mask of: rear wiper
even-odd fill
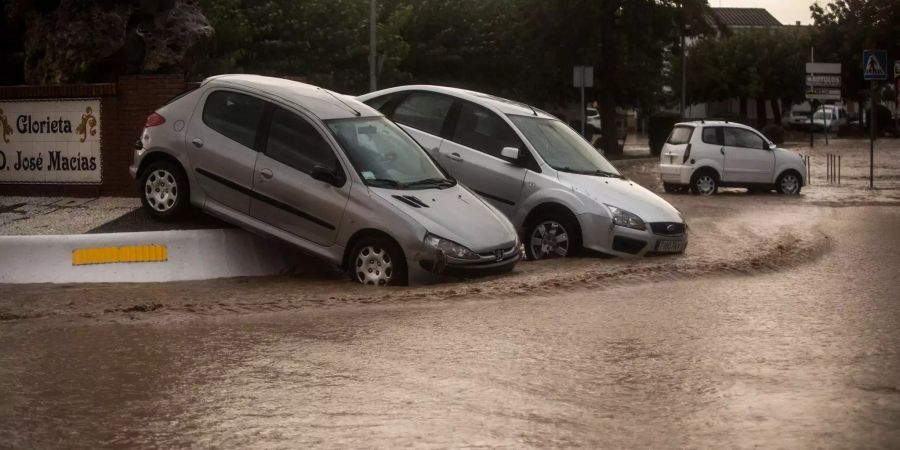
[[[366,179],[365,182],[367,185],[374,186],[386,187],[397,188],[402,188],[405,186],[404,184],[392,179],[373,178],[371,179]]]
[[[451,186],[455,185],[455,181],[450,179],[444,178],[429,178],[406,183],[406,187],[430,185]]]

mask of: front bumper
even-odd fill
[[[419,267],[423,270],[436,275],[459,278],[467,278],[500,274],[509,272],[522,258],[521,246],[517,244],[507,249],[498,249],[492,252],[480,254],[481,258],[477,260],[463,260],[449,257],[439,250],[435,250],[432,254],[418,262]]]
[[[632,257],[683,253],[688,243],[688,232],[686,224],[679,222],[658,222],[648,223],[644,230],[639,230],[613,225],[608,218],[595,215],[583,214],[578,217],[583,231],[582,241],[584,248],[615,256]],[[664,231],[671,224],[674,229],[670,232]],[[673,247],[681,251],[670,251]]]

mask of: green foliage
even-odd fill
[[[661,88],[663,57],[686,27],[700,33],[705,22],[697,19],[706,7],[706,0],[570,0],[549,2],[542,0],[378,0],[378,21],[379,87],[408,83],[446,84],[490,92],[540,104],[561,103],[574,99],[577,91],[571,86],[572,65],[593,64],[602,89],[615,93],[610,99],[620,106],[652,105]],[[368,85],[368,0],[202,0],[201,5],[217,32],[217,48],[206,68],[204,75],[228,72],[249,72],[294,77],[349,93],[366,92]]]
[[[806,56],[808,51],[808,38],[803,31],[793,28],[747,31],[715,39],[711,38],[701,40],[689,49],[687,59],[687,90],[689,101],[694,103],[717,101],[733,98],[791,99],[800,101],[804,94]],[[672,84],[680,94],[680,78],[675,83],[675,77],[680,77],[681,62],[680,58],[672,62],[673,70]]]

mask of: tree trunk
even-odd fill
[[[766,101],[764,97],[758,97],[756,100],[757,129],[761,130],[765,126],[767,122],[767,116]]]
[[[739,112],[741,119],[746,119],[748,114],[747,112],[748,108],[747,99],[746,97],[740,97],[739,102],[739,106],[740,110]]]
[[[772,98],[770,102],[773,113],[773,122],[777,125],[782,125],[782,113],[779,100],[776,98]]]
[[[622,153],[618,145],[616,113],[616,82],[619,69],[617,33],[615,26],[615,12],[618,7],[618,2],[608,1],[602,4],[609,11],[602,16],[606,19],[600,24],[601,30],[601,60],[599,65],[600,69],[598,74],[600,83],[599,90],[601,105],[601,136],[600,146],[607,157],[620,157]]]

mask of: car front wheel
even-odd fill
[[[779,176],[778,180],[776,182],[776,188],[779,193],[787,195],[796,195],[800,193],[801,189],[801,181],[799,176],[793,172],[786,172]]]
[[[553,215],[542,215],[531,222],[526,231],[526,254],[529,260],[537,260],[573,256],[580,248],[580,240],[576,226],[569,217],[557,217]]]
[[[400,248],[393,240],[380,236],[362,238],[356,243],[351,251],[348,267],[351,278],[360,284],[376,286],[399,285],[406,285],[408,280],[406,261]]]

